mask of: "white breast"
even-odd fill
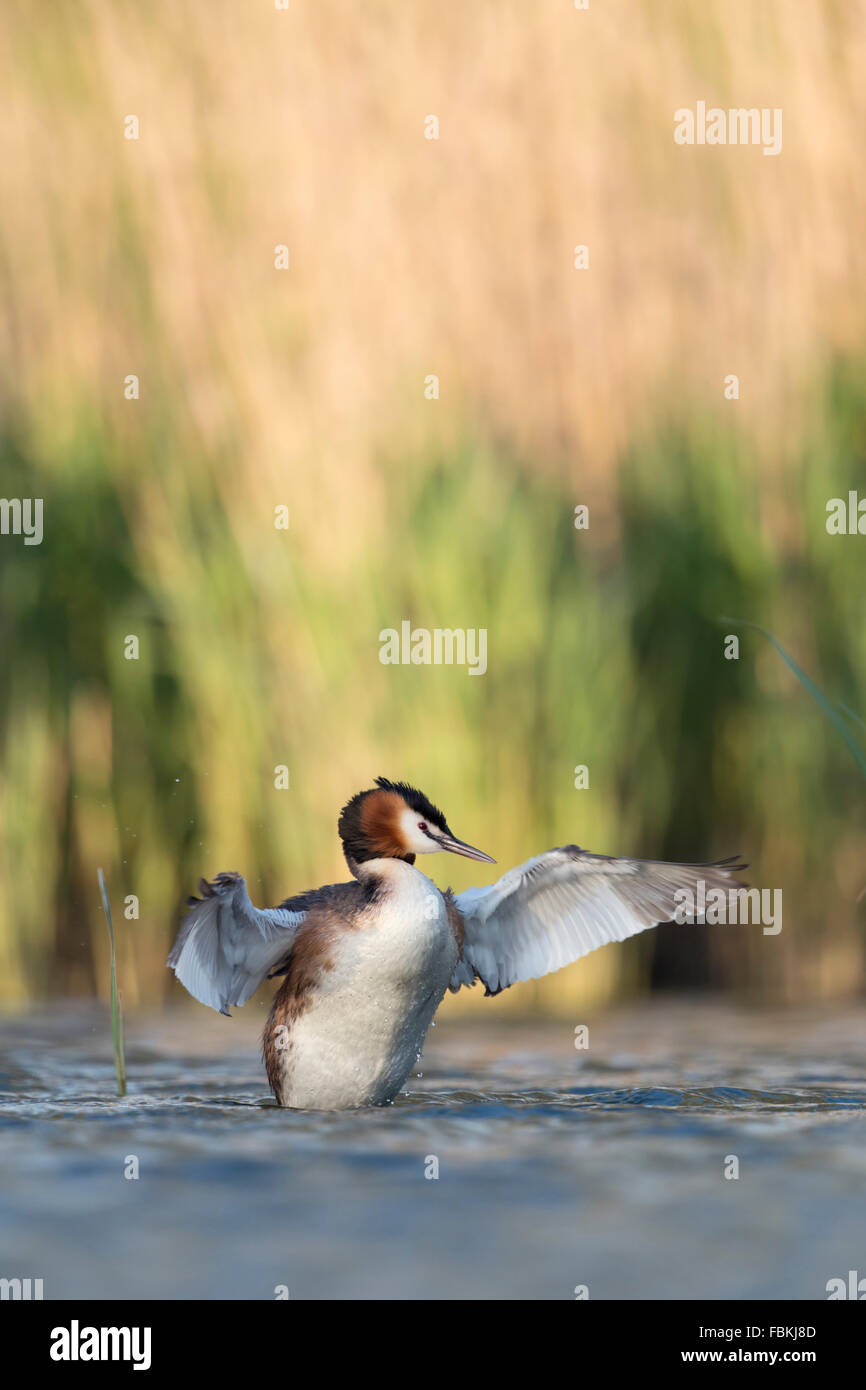
[[[424,874],[402,861],[387,859],[364,864],[364,870],[382,880],[382,893],[339,942],[332,969],[324,972],[311,1001],[294,1024],[285,1054],[284,1103],[297,1108],[333,1109],[388,1102],[398,1094],[418,1058],[427,1030],[446,990],[458,953],[442,893]]]

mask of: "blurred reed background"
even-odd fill
[[[259,903],[345,876],[334,825],[341,802],[377,774],[413,779],[443,806],[456,832],[493,853],[503,868],[569,840],[603,852],[696,859],[743,851],[758,885],[784,888],[784,930],[665,928],[503,997],[497,1008],[564,1012],[656,986],[714,986],[768,1002],[837,997],[863,990],[863,785],[849,751],[769,645],[744,628],[740,662],[724,661],[722,613],[767,626],[827,691],[866,713],[863,538],[826,535],[825,502],[866,486],[866,198],[861,145],[866,122],[866,12],[862,3],[671,3],[613,0],[576,12],[569,0],[293,1],[287,14],[263,0],[6,2],[3,12],[0,271],[6,308],[0,332],[0,494],[45,499],[44,543],[0,537],[0,992],[12,1004],[48,994],[108,993],[107,948],[95,867],[106,867],[117,922],[120,980],[127,1008],[180,995],[163,964],[181,903],[201,873],[241,869]],[[488,628],[489,673],[380,665],[378,632],[407,618],[421,626]],[[784,152],[675,145],[672,113],[698,102],[783,109]],[[439,882],[479,882],[477,864],[430,861]],[[573,530],[575,504],[590,506],[590,530]],[[590,790],[573,789],[574,765],[589,765]],[[139,635],[141,660],[124,660],[125,635]],[[274,789],[274,765],[289,765],[290,790]],[[590,269],[573,269],[575,244],[590,247]],[[726,374],[740,376],[740,400],[723,398]],[[140,919],[123,920],[125,895],[140,898]],[[141,399],[124,399],[126,375],[140,376]],[[291,508],[288,533],[273,527],[278,504]],[[139,141],[122,138],[128,114],[140,118]],[[428,114],[441,120],[439,141],[423,138]],[[440,400],[423,396],[428,374],[440,376]],[[273,268],[279,243],[290,247],[290,269]],[[478,1008],[478,991],[448,1006]]]

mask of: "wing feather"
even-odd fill
[[[700,880],[707,891],[742,886],[733,876],[746,867],[737,857],[712,864],[688,864],[618,858],[592,854],[573,845],[549,851],[508,872],[488,888],[469,888],[455,898],[466,923],[463,953],[450,982],[452,992],[480,978],[488,994],[496,994],[518,981],[541,977],[574,961],[605,944],[623,940],[674,917],[680,892],[690,892],[696,902]]]
[[[201,880],[201,899],[193,897],[188,900],[189,908],[167,962],[186,989],[199,1001],[228,1016],[230,1005],[244,1005],[269,973],[291,949],[298,929],[307,915],[305,910],[293,910],[290,902],[280,908],[256,909],[248,897],[245,881],[239,874],[222,873],[211,883]]]

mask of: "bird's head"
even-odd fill
[[[376,858],[400,858],[412,864],[416,855],[447,851],[480,861],[495,862],[490,856],[456,838],[449,828],[443,814],[423,793],[403,782],[393,782],[381,777],[376,779],[376,786],[355,795],[342,810],[338,824],[338,830],[348,863],[360,864]]]

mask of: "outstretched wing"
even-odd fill
[[[230,1005],[243,1005],[257,989],[273,966],[290,950],[299,927],[307,915],[305,910],[295,911],[289,906],[261,910],[254,907],[248,896],[244,878],[239,874],[221,873],[210,883],[202,879],[200,884],[201,898],[188,899],[190,910],[185,917],[167,962],[183,985],[198,1000],[228,1016]]]
[[[573,845],[549,851],[512,870],[487,888],[470,888],[455,897],[466,925],[463,953],[449,984],[453,992],[479,978],[492,996],[514,983],[546,975],[613,941],[620,941],[674,917],[686,894],[694,905],[700,904],[699,883],[703,880],[704,892],[741,886],[732,876],[746,867],[737,857],[714,864],[695,865],[609,857],[586,852]]]

